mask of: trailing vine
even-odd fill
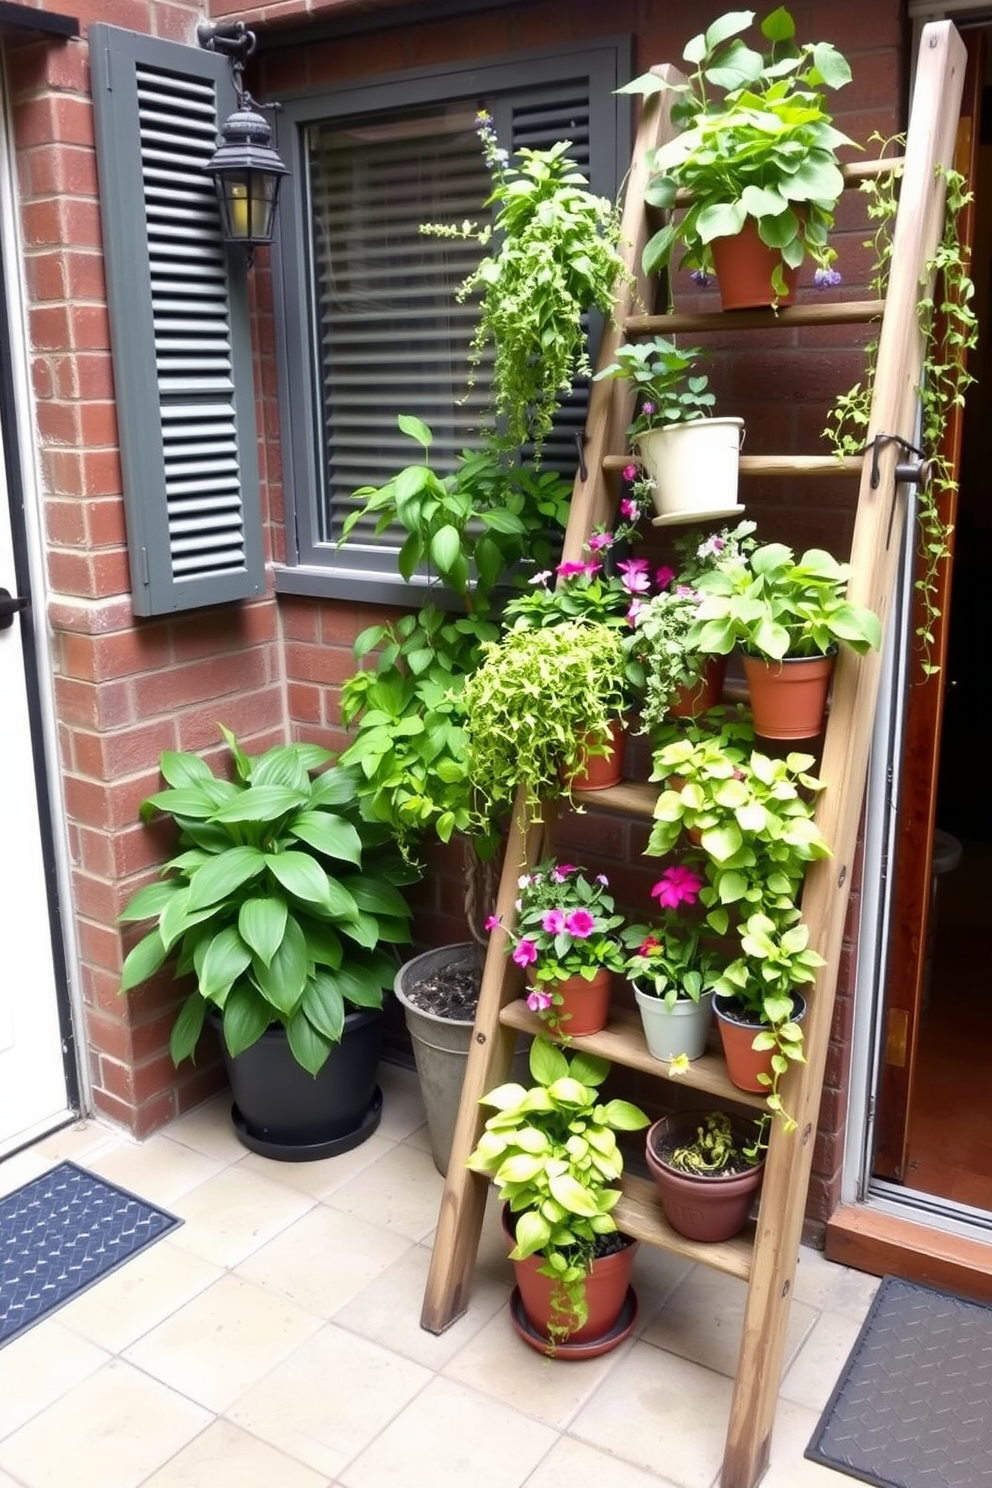
[[[917,518],[919,525],[918,572],[913,584],[920,597],[920,621],[915,630],[921,653],[921,668],[925,678],[936,674],[940,668],[933,660],[934,630],[941,613],[938,601],[942,565],[951,555],[950,540],[953,529],[943,514],[958,485],[950,458],[941,449],[953,410],[964,406],[966,390],[975,379],[966,366],[968,353],[977,343],[978,321],[972,306],[974,287],[969,274],[970,252],[960,241],[958,225],[961,212],[973,199],[963,175],[955,170],[936,167],[946,183],[944,229],[935,253],[926,265],[922,282],[933,280],[934,292],[921,294],[915,309],[925,346],[923,374],[918,391],[921,409],[921,445],[930,464],[930,478],[917,492]],[[836,400],[823,433],[839,455],[861,454],[867,440],[878,353],[877,337],[865,349],[866,377]],[[892,234],[897,205],[896,170],[861,183],[860,189],[868,196],[867,217],[876,225],[873,235],[864,244],[874,252],[873,289],[880,299],[886,293],[892,250]],[[875,136],[882,152],[905,143],[900,137],[885,142]]]

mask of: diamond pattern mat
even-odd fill
[[[8,1342],[182,1222],[178,1219],[68,1161],[0,1199],[0,1346]]]
[[[805,1454],[807,1458],[859,1480],[885,1488],[992,1488],[992,1308],[900,1279],[887,1276],[880,1287],[857,1340]]]

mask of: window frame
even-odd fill
[[[591,130],[589,173],[594,190],[615,196],[628,171],[631,143],[631,100],[614,92],[632,73],[632,38],[626,34],[571,43],[566,49],[542,49],[471,62],[434,66],[366,80],[354,85],[283,96],[280,118],[280,146],[292,169],[284,182],[272,262],[285,524],[285,562],[274,569],[277,592],[410,606],[411,588],[427,584],[427,578],[407,584],[394,569],[357,568],[347,562],[347,549],[322,540],[319,508],[321,482],[316,462],[318,436],[314,384],[317,324],[311,313],[305,204],[305,131],[312,124],[385,113],[460,99],[505,97],[533,88],[587,76],[591,108],[600,115],[600,128]],[[613,130],[603,130],[603,111],[608,108]]]

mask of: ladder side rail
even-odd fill
[[[464,1164],[480,1135],[486,1115],[478,1099],[508,1077],[516,1033],[500,1023],[500,1010],[520,993],[520,973],[505,954],[505,930],[495,930],[488,945],[476,1017],[421,1314],[421,1327],[439,1334],[466,1311],[486,1202],[487,1180],[467,1170]],[[621,222],[622,251],[632,276],[619,287],[614,313],[605,326],[597,362],[600,368],[613,362],[625,316],[650,293],[639,263],[649,230],[644,194],[648,175],[647,152],[674,134],[666,93],[644,101],[625,191]],[[603,454],[613,447],[608,441],[624,440],[633,411],[633,390],[610,380],[592,383],[586,427],[585,478],[577,472],[563,548],[563,560],[579,557],[596,524],[611,518],[617,490],[608,490],[600,472]],[[523,791],[516,799],[507,842],[496,911],[504,927],[515,923],[518,875],[537,860],[553,827],[553,805],[545,802],[546,825],[524,820]],[[664,65],[653,70],[666,79],[679,82],[682,74]]]
[[[878,652],[862,656],[841,647],[820,772],[827,786],[817,811],[817,822],[833,849],[833,857],[810,865],[801,905],[812,943],[826,958],[809,999],[806,1032],[807,1064],[793,1068],[783,1083],[783,1100],[800,1125],[790,1137],[776,1123],[771,1137],[720,1488],[753,1488],[766,1468],[783,1359],[787,1316],[802,1229],[850,884],[857,844],[880,667]],[[915,311],[927,267],[942,233],[945,188],[936,166],[951,166],[966,64],[965,46],[951,22],[936,22],[923,30],[893,245],[890,277],[881,331],[869,437],[882,432],[913,439],[924,346]],[[895,483],[896,448],[887,444],[878,458],[882,477],[874,491],[870,482],[870,458],[865,457],[851,556],[850,598],[876,608],[885,623],[892,606],[906,495]]]

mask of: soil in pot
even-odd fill
[[[750,1163],[741,1150],[755,1138],[754,1124],[730,1118],[736,1153],[718,1174],[686,1173],[671,1165],[672,1154],[692,1141],[708,1113],[697,1111],[686,1111],[662,1118],[648,1130],[644,1155],[656,1184],[665,1218],[674,1230],[687,1238],[709,1242],[725,1241],[738,1234],[747,1222],[753,1202],[763,1179],[764,1157],[757,1163]]]

